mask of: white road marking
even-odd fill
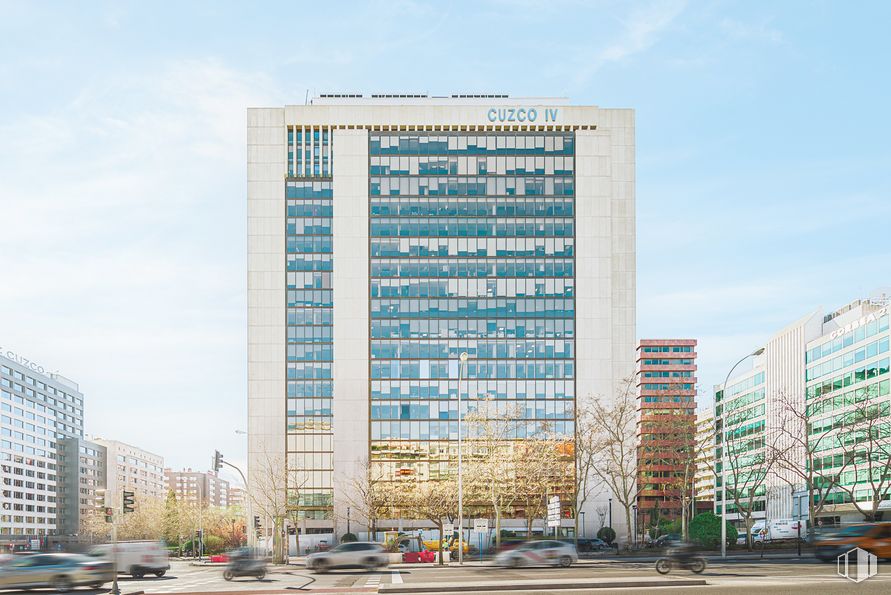
[[[403,584],[403,580],[398,570],[394,570],[392,571],[391,572],[391,583],[394,584]]]
[[[368,578],[365,584],[365,587],[370,587],[379,586],[381,579],[381,575],[373,575]]]

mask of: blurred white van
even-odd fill
[[[132,542],[120,542],[115,545],[105,544],[95,546],[88,551],[87,555],[94,557],[116,562],[118,573],[129,574],[135,578],[141,578],[148,574],[153,574],[157,577],[162,577],[170,567],[168,553],[162,543],[153,541],[134,541]]]
[[[755,522],[752,527],[753,542],[757,542],[762,540],[769,541],[795,539],[799,536],[803,538],[805,535],[804,523],[795,519],[788,518],[784,519],[775,519],[768,522],[761,520]]]

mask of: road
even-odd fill
[[[586,561],[568,569],[544,568],[501,569],[485,565],[468,565],[464,567],[400,566],[377,572],[342,570],[320,575],[310,573],[298,566],[272,568],[264,581],[244,577],[227,582],[222,579],[222,567],[194,567],[185,562],[174,561],[169,574],[162,578],[121,579],[120,588],[124,595],[141,591],[148,595],[154,594],[223,593],[228,592],[285,593],[303,590],[312,593],[362,592],[375,593],[381,588],[422,586],[441,585],[446,593],[450,586],[488,584],[494,582],[513,587],[510,592],[535,593],[558,593],[565,595],[599,593],[744,593],[773,594],[798,593],[812,595],[818,593],[891,593],[891,564],[880,564],[878,575],[858,585],[836,574],[835,565],[813,562],[768,562],[712,563],[702,575],[694,575],[688,571],[675,571],[666,577],[670,580],[701,578],[706,580],[707,586],[697,586],[621,589],[604,588],[612,580],[659,580],[663,578],[654,571],[652,563],[599,560]],[[523,589],[523,581],[564,580],[568,579],[590,581],[602,584],[601,588],[571,589],[556,590],[547,588]],[[89,590],[78,589],[79,593],[89,594]],[[483,590],[474,593],[496,592]]]

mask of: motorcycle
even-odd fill
[[[240,557],[236,558],[231,558],[229,563],[223,573],[223,578],[227,581],[231,581],[234,577],[249,576],[255,577],[258,580],[264,580],[266,573],[266,562],[263,558],[249,557]]]
[[[686,544],[680,544],[668,550],[667,557],[659,558],[656,562],[656,571],[661,574],[667,574],[674,568],[688,569],[697,574],[702,573],[706,567],[706,561],[703,557],[696,555],[693,546]]]

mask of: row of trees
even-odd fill
[[[726,450],[722,457],[726,464],[727,497],[742,519],[749,533],[753,524],[753,515],[761,505],[762,499],[779,485],[785,485],[789,492],[801,487],[806,493],[809,519],[814,519],[839,496],[868,521],[876,520],[880,504],[891,495],[891,413],[888,400],[880,392],[880,385],[876,383],[846,394],[809,402],[802,396],[781,393],[774,400],[771,423],[765,431],[755,435],[734,437],[722,445]],[[841,411],[832,417],[825,414],[834,410]]]
[[[466,430],[463,446],[463,487],[465,515],[469,518],[483,516],[493,519],[496,543],[500,545],[502,521],[509,516],[525,518],[527,535],[532,535],[535,520],[545,518],[549,496],[558,495],[565,501],[573,489],[573,441],[556,435],[546,427],[532,440],[517,440],[513,438],[520,423],[525,423],[518,411],[510,410],[499,413],[493,403],[481,402],[476,410],[465,417]],[[356,519],[374,533],[381,520],[401,518],[429,521],[442,533],[444,523],[454,523],[458,518],[458,479],[453,454],[449,453],[448,473],[432,478],[413,474],[398,478],[386,475],[380,465],[363,461],[366,475],[351,479],[345,490]]]
[[[858,392],[854,402],[828,424],[814,425],[815,407],[782,395],[773,401],[771,430],[734,433],[735,427],[722,428],[719,422],[711,431],[699,432],[682,409],[668,409],[659,421],[662,432],[672,438],[670,447],[642,452],[638,437],[638,403],[634,378],[626,379],[612,399],[592,398],[578,400],[575,439],[558,436],[545,427],[531,440],[515,440],[517,427],[526,423],[520,411],[497,409],[492,402],[479,401],[475,410],[465,416],[464,465],[465,514],[468,518],[483,516],[493,519],[496,539],[500,541],[503,518],[525,518],[527,533],[531,534],[534,521],[545,517],[548,498],[557,494],[568,507],[578,529],[579,510],[606,489],[624,518],[627,542],[632,540],[633,511],[644,485],[638,470],[639,456],[644,452],[650,463],[662,456],[678,469],[667,486],[680,505],[680,529],[685,539],[689,537],[689,514],[694,508],[696,468],[704,461],[710,473],[721,476],[722,469],[714,465],[714,447],[718,444],[718,460],[725,464],[726,503],[737,511],[749,533],[770,477],[778,477],[792,486],[804,486],[808,494],[809,518],[814,519],[827,504],[829,494],[843,492],[865,519],[873,519],[879,504],[891,490],[891,454],[888,403],[879,401],[876,387]],[[340,488],[347,494],[354,519],[374,533],[381,519],[416,519],[429,521],[441,531],[444,522],[454,522],[458,516],[457,487],[453,452],[446,456],[448,471],[440,475],[395,477],[373,461],[361,461],[367,473]],[[295,525],[300,517],[302,484],[297,470],[288,470],[284,460],[272,460],[255,476],[258,484],[254,492],[254,513],[272,520],[274,557],[284,559],[288,524]],[[597,508],[601,527],[607,511]]]
[[[246,538],[244,518],[240,510],[220,508],[179,500],[171,490],[165,500],[148,498],[139,501],[134,512],[122,515],[117,525],[117,536],[119,540],[164,540],[170,546],[176,546],[181,555],[184,549],[192,550],[192,540],[199,530],[203,530],[205,553],[214,553],[244,545]],[[100,510],[90,514],[82,522],[81,533],[98,542],[109,540],[111,525],[105,522],[104,512]]]

